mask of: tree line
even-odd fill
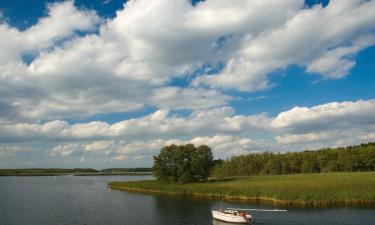
[[[268,152],[255,154],[236,156],[224,161],[213,168],[211,175],[217,177],[240,176],[247,176],[263,174],[285,174],[308,173],[341,172],[374,171],[375,167],[375,142],[371,143],[354,146],[342,147],[333,149],[329,148],[313,151],[278,153],[277,154]]]
[[[69,174],[81,174],[88,173],[92,174],[99,173],[111,173],[132,172],[151,172],[153,168],[110,168],[99,170],[94,169],[90,168],[74,168],[70,169],[64,168],[26,168],[22,169],[0,169],[0,176],[16,176],[21,175],[19,176],[26,175],[48,175]]]
[[[181,145],[178,146],[173,144],[168,146],[164,146],[160,151],[160,153],[156,156],[154,156],[154,162],[153,171],[154,175],[160,182],[165,183],[182,183],[202,181],[206,181],[206,180],[210,174],[211,169],[214,164],[212,151],[208,146],[204,145],[197,147],[191,144]]]
[[[145,167],[138,167],[136,168],[109,168],[103,169],[99,172],[117,173],[115,172],[152,172],[152,168],[150,167],[151,168]]]

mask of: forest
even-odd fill
[[[211,176],[216,177],[249,176],[254,175],[258,175],[275,174],[273,175],[284,174],[313,173],[340,172],[374,171],[375,165],[375,142],[371,143],[337,148],[327,148],[319,150],[298,152],[276,153],[269,152],[236,156],[235,156],[216,165],[212,170]]]

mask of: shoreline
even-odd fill
[[[144,193],[148,194],[163,195],[215,199],[238,202],[259,203],[266,203],[275,205],[307,207],[326,207],[330,206],[361,207],[359,206],[371,207],[375,206],[375,172],[361,172],[359,173],[338,173],[316,174],[273,175],[266,175],[247,177],[239,177],[227,179],[212,179],[208,182],[179,184],[162,184],[155,180],[141,181],[123,181],[112,182],[108,184],[109,188],[123,191]]]
[[[358,207],[375,207],[375,201],[367,200],[338,200],[334,201],[330,200],[285,200],[269,197],[265,197],[261,196],[257,197],[237,196],[223,195],[206,193],[192,192],[185,193],[177,192],[154,190],[136,188],[122,187],[109,184],[108,187],[111,189],[130,192],[149,194],[156,195],[172,196],[191,197],[201,199],[218,200],[222,200],[230,202],[252,203],[257,204],[269,204],[277,206],[283,206],[290,205],[288,206],[309,207],[326,207],[335,206]]]

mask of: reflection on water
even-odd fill
[[[219,220],[213,219],[212,222],[213,225],[233,225],[233,223],[224,222]]]
[[[229,224],[212,219],[211,210],[220,208],[221,202],[213,200],[194,199],[178,197],[158,196],[136,193],[129,193],[115,190],[107,191],[107,183],[114,180],[124,180],[151,179],[152,177],[117,176],[101,177],[83,177],[63,176],[56,179],[52,177],[0,177],[0,225],[45,225],[49,224],[70,225],[102,225],[106,224],[133,225],[226,225]],[[287,213],[252,212],[254,224],[283,225],[374,225],[375,215],[375,208],[351,208],[309,209],[289,208]],[[275,208],[267,205],[257,206],[240,203],[224,202],[223,207],[244,208]]]

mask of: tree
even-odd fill
[[[288,152],[281,154],[273,154],[268,152],[236,156],[226,160],[221,163],[216,165],[213,169],[213,176],[219,177],[242,176],[246,176],[262,174],[283,174],[306,173],[314,173],[344,171],[375,171],[375,142],[372,143],[364,144],[353,146],[349,146],[345,148],[327,148],[314,151],[292,152]]]
[[[164,183],[184,183],[200,181],[206,181],[214,164],[213,159],[212,151],[208,146],[204,145],[200,146],[197,148],[191,144],[177,146],[177,145],[164,146],[158,155],[154,157],[154,162],[153,171],[156,178],[160,181]]]

